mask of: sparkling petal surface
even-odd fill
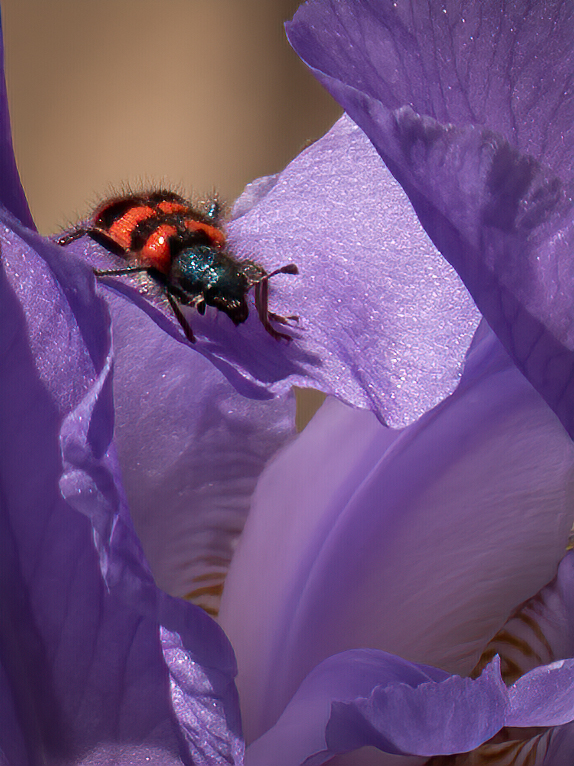
[[[574,453],[569,438],[551,411],[515,368],[490,332],[476,342],[458,391],[416,424],[400,432],[382,428],[369,413],[352,411],[331,400],[299,438],[263,475],[254,499],[253,508],[226,583],[220,619],[236,650],[240,672],[238,680],[247,741],[259,736],[274,723],[307,673],[327,656],[349,649],[369,646],[465,675],[471,672],[487,642],[517,605],[537,592],[552,578],[565,546],[572,519],[572,473]]]
[[[234,763],[241,760],[238,713],[233,683],[234,657],[221,631],[202,610],[167,596],[155,587],[123,502],[111,440],[113,423],[107,310],[103,301],[95,296],[90,271],[4,214],[1,231],[2,262],[0,416],[4,449],[0,456],[3,593],[3,626],[0,649],[3,714],[0,724],[0,747],[9,763],[132,764]],[[179,653],[173,654],[174,635],[179,643]]]
[[[388,424],[399,427],[411,422],[453,390],[460,376],[464,355],[479,321],[479,313],[453,271],[441,259],[419,226],[407,200],[362,133],[344,116],[328,134],[307,149],[269,184],[248,193],[251,207],[246,213],[244,200],[240,199],[229,230],[232,245],[243,257],[253,257],[269,266],[288,259],[300,265],[301,277],[285,282],[278,305],[280,312],[296,311],[301,317],[301,346],[322,358],[320,366],[308,370],[316,386],[353,404],[374,410]]]
[[[571,71],[573,13],[567,4],[556,1],[522,7],[523,20],[511,10],[494,36],[487,33],[500,18],[503,7],[498,1],[469,5],[454,3],[442,7],[405,3],[307,3],[288,30],[294,47],[367,135],[407,193],[425,229],[465,282],[479,307],[519,367],[557,413],[570,434],[574,436],[574,384],[573,272],[571,254],[572,204],[571,200],[572,152],[569,117],[572,110]],[[428,33],[423,49],[432,48],[450,23],[454,28],[431,55],[436,66],[400,67],[393,76],[400,86],[389,85],[389,59],[411,56],[421,30]],[[479,66],[493,67],[481,95],[469,93],[461,59],[477,54],[462,27],[481,37]],[[447,97],[429,95],[433,88],[439,92],[443,83],[424,84],[445,57]],[[541,129],[528,127],[522,132],[522,120],[540,120],[547,108],[554,114]],[[534,106],[534,95],[527,89],[539,77],[536,93],[543,107]],[[564,59],[551,52],[561,41],[566,45]],[[434,121],[433,116],[449,123],[473,125],[459,128]],[[490,91],[498,77],[507,84]],[[472,106],[484,99],[484,108],[476,112]],[[418,86],[416,74],[424,81]]]

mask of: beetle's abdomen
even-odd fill
[[[180,251],[195,244],[205,244],[217,250],[225,246],[225,236],[220,229],[204,220],[199,219],[201,215],[176,195],[165,193],[153,194],[116,199],[108,202],[99,208],[94,215],[92,235],[100,234],[116,246],[118,252],[128,259],[135,260],[138,264],[151,267],[167,276],[170,272],[172,262]]]

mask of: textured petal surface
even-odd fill
[[[1,234],[2,260],[0,415],[4,448],[0,454],[3,625],[0,643],[2,718],[0,725],[0,748],[10,764],[146,764],[237,763],[241,758],[238,711],[233,683],[234,657],[224,635],[202,610],[167,596],[155,587],[122,500],[116,462],[110,446],[113,424],[107,311],[103,301],[94,295],[92,274],[63,253],[3,214]]]
[[[240,667],[239,684],[247,740],[259,736],[273,724],[307,673],[324,658],[347,649],[371,646],[464,675],[470,673],[486,643],[516,606],[542,588],[554,575],[572,523],[572,490],[573,446],[554,415],[514,366],[488,331],[475,345],[459,388],[450,398],[411,427],[399,432],[383,428],[368,413],[351,411],[335,401],[328,402],[296,442],[271,465],[257,488],[253,508],[226,583],[220,619],[234,646]]]
[[[464,355],[479,321],[479,313],[454,272],[443,262],[413,216],[409,202],[373,150],[371,144],[349,119],[344,116],[327,135],[308,148],[279,175],[271,187],[260,188],[257,203],[244,213],[242,199],[237,203],[240,214],[229,225],[232,244],[239,253],[270,264],[289,259],[300,265],[301,278],[286,283],[279,307],[280,312],[295,311],[301,315],[302,343],[323,360],[319,368],[309,370],[318,387],[356,405],[372,409],[388,424],[399,427],[411,422],[451,392],[459,381]]]
[[[300,276],[279,275],[271,280],[271,307],[282,315],[299,314],[300,321],[292,343],[276,342],[264,331],[253,309],[248,322],[236,328],[224,314],[190,315],[198,341],[193,349],[222,370],[239,393],[260,398],[287,391],[291,385],[314,385],[353,404],[374,410],[383,421],[399,427],[411,422],[454,390],[459,380],[465,354],[481,316],[453,269],[445,263],[421,228],[404,193],[385,168],[367,138],[348,118],[343,118],[327,135],[307,149],[276,178],[259,180],[239,199],[228,227],[231,248],[239,257],[255,259],[270,270],[292,261],[300,266]],[[82,240],[69,246],[69,250],[101,267],[102,250]],[[140,305],[150,313],[154,309],[140,297]],[[172,334],[182,336],[170,321]]]
[[[479,307],[515,361],[574,436],[574,336],[572,296],[574,276],[571,254],[572,203],[569,185],[572,175],[572,140],[568,138],[572,108],[571,71],[573,14],[569,5],[560,1],[520,5],[519,11],[493,1],[479,4],[450,3],[446,5],[419,3],[307,3],[288,30],[294,47],[367,135],[407,193],[422,223],[441,252],[460,274]],[[474,93],[463,70],[468,56],[479,67],[492,67],[492,73]],[[428,115],[457,123],[486,123],[489,127],[455,127],[438,123]],[[447,76],[429,85],[438,63],[445,58]],[[405,66],[419,40],[423,49],[417,65]],[[391,58],[403,61],[389,85]],[[548,108],[553,117],[541,122]],[[435,62],[426,69],[422,59]],[[550,167],[538,165],[538,159],[549,163]],[[523,133],[521,119],[529,121]],[[554,46],[562,44],[559,57]],[[444,84],[447,96],[439,96]],[[474,38],[481,39],[475,51]]]
[[[2,26],[0,17],[0,180],[0,203],[25,225],[33,229],[35,228],[20,180],[14,156],[13,150],[8,103],[4,70],[4,45],[2,37]]]

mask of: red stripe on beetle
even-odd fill
[[[188,213],[189,207],[183,204],[169,201],[160,201],[157,206],[160,211],[166,214],[181,213]]]
[[[144,265],[148,265],[165,274],[169,274],[172,259],[169,238],[177,236],[177,230],[173,225],[165,224],[160,224],[148,238],[138,255],[138,261]]]
[[[153,208],[146,206],[134,206],[128,210],[110,226],[107,233],[118,245],[126,250],[131,249],[132,234],[138,223],[149,218],[155,214]]]
[[[185,224],[186,228],[191,232],[199,231],[204,232],[211,241],[212,245],[221,248],[225,245],[225,236],[221,230],[215,227],[187,217]]]

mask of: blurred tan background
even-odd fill
[[[16,158],[33,214],[41,233],[53,233],[84,215],[105,194],[127,183],[137,186],[159,184],[175,187],[185,194],[218,191],[223,199],[233,200],[250,180],[280,170],[310,141],[325,133],[341,112],[305,68],[286,42],[283,26],[299,6],[299,0],[2,0],[7,76]]]

